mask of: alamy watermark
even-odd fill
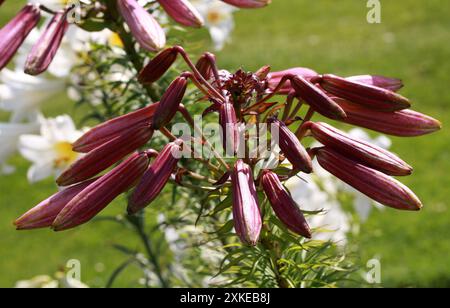
[[[372,284],[380,284],[381,282],[381,261],[376,258],[372,258],[374,259],[370,259],[366,264],[366,267],[368,270],[365,274],[364,280],[365,279],[367,283]]]
[[[367,7],[369,10],[367,14],[367,22],[370,24],[380,24],[382,21],[382,16],[381,9],[382,9],[380,0],[368,0],[367,3]]]

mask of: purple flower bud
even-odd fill
[[[262,221],[255,184],[253,178],[252,172],[249,166],[245,164],[242,160],[238,160],[235,165],[232,176],[233,218],[236,232],[243,243],[254,246],[258,243],[259,238],[262,227]]]
[[[388,112],[406,109],[411,106],[408,99],[396,93],[386,89],[362,83],[352,81],[344,78],[329,74],[322,76],[321,82],[321,86],[328,92],[336,96],[347,100],[356,104],[362,105],[368,108]]]
[[[176,22],[182,25],[190,27],[201,27],[205,24],[203,18],[193,5],[189,1],[185,0],[157,0],[171,18],[172,17]]]
[[[382,204],[396,209],[414,211],[420,210],[422,206],[421,202],[411,190],[401,183],[393,178],[378,171],[363,165],[356,161],[342,155],[330,148],[325,147],[316,151],[319,164],[325,169],[332,174],[357,190],[374,200]]]
[[[412,167],[392,153],[379,147],[358,139],[352,138],[347,134],[325,123],[318,123],[308,122],[306,125],[310,130],[315,139],[322,143],[324,145],[331,148],[340,153],[358,161],[365,165],[389,175],[400,176],[410,175],[412,172]]]
[[[225,153],[233,155],[237,152],[239,145],[239,136],[238,125],[235,110],[232,104],[227,102],[222,104],[219,111],[219,122],[221,126],[222,132],[222,140],[223,146]]]
[[[293,75],[300,76],[309,81],[312,78],[319,77],[318,73],[308,68],[298,67],[282,71],[274,72],[268,74],[269,86],[270,89],[274,90],[277,86],[283,77],[287,75]],[[290,81],[287,81],[279,92],[279,94],[288,95],[293,89]]]
[[[50,227],[58,215],[69,202],[91,184],[98,179],[94,179],[69,187],[65,188],[39,204],[24,214],[14,222],[18,230],[27,230]]]
[[[279,146],[281,150],[286,157],[296,170],[302,171],[306,173],[310,173],[313,171],[312,162],[310,156],[306,150],[302,145],[296,136],[290,130],[284,123],[276,119],[272,118],[273,119],[269,119],[269,123],[274,124],[279,130]]]
[[[264,190],[270,202],[275,213],[282,223],[289,229],[294,232],[307,238],[311,238],[311,231],[301,210],[283,186],[277,175],[271,171],[265,170],[262,175],[261,182]]]
[[[347,115],[346,119],[342,119],[343,122],[362,127],[390,135],[402,137],[410,137],[419,136],[435,132],[441,129],[442,125],[438,120],[428,116],[412,110],[406,110],[391,112],[383,112],[370,109],[351,103],[341,99],[335,99],[338,104],[344,109]]]
[[[272,0],[221,0],[224,2],[231,5],[241,8],[260,8],[266,6],[271,3]]]
[[[83,181],[92,177],[103,171],[122,159],[129,154],[135,151],[146,144],[151,138],[153,134],[153,131],[148,124],[141,124],[140,126],[132,127],[125,131],[119,136],[93,150],[78,160],[56,180],[59,186],[68,186]]]
[[[76,141],[73,145],[73,150],[80,153],[87,153],[116,138],[125,134],[129,134],[129,130],[137,126],[146,125],[150,125],[154,114],[159,103],[155,103],[153,104],[138,110],[116,118],[112,119],[93,128]]]
[[[347,77],[346,79],[351,81],[365,84],[386,89],[391,91],[396,92],[402,88],[404,87],[402,80],[398,79],[381,76],[371,75],[361,75],[359,76],[355,76]]]
[[[69,24],[67,18],[68,10],[60,11],[53,17],[45,30],[37,42],[33,47],[25,63],[25,73],[32,75],[38,75],[47,70],[54,58],[61,44],[63,38],[68,28]]]
[[[117,0],[117,6],[123,18],[129,27],[131,32],[142,48],[143,48],[151,52],[156,52],[164,48],[166,41],[165,32],[151,14],[145,10],[142,6],[138,4],[136,0]]]
[[[156,199],[169,180],[171,175],[174,171],[180,158],[179,157],[177,152],[181,150],[182,140],[178,140],[168,144],[159,154],[149,168],[145,173],[140,182],[131,196],[129,201],[128,210],[128,214],[134,214],[145,208]]]
[[[154,82],[160,79],[168,70],[171,66],[176,60],[178,55],[178,49],[174,47],[166,49],[161,52],[155,57],[143,68],[138,77],[139,81],[143,84],[149,84]]]
[[[168,124],[173,118],[177,112],[185,94],[187,87],[187,79],[184,77],[179,77],[173,81],[164,94],[156,111],[153,118],[152,126],[154,129],[158,129]]]
[[[61,231],[73,228],[89,221],[99,213],[117,197],[121,194],[130,189],[141,177],[148,166],[149,160],[147,153],[135,153],[125,161],[108,173],[87,187],[68,203],[53,222],[52,226],[55,231]]]
[[[215,55],[211,53],[204,53],[199,59],[196,64],[196,67],[199,72],[205,79],[206,80],[210,80],[213,76],[213,70],[210,59],[211,60],[212,58],[215,62],[216,58]]]
[[[291,81],[292,86],[295,90],[298,96],[304,100],[308,104],[316,111],[321,114],[327,117],[334,119],[341,119],[346,117],[344,110],[318,87],[302,77],[297,75],[298,76],[293,77]]]
[[[40,19],[40,11],[37,5],[32,4],[28,4],[6,25],[0,30],[0,70],[4,68],[8,64],[24,41],[32,30],[36,26]]]

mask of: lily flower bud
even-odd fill
[[[154,201],[161,192],[169,180],[171,175],[174,171],[180,158],[179,157],[177,151],[180,151],[182,143],[181,139],[168,144],[159,154],[143,176],[140,182],[129,199],[128,210],[128,214],[135,214],[146,207]]]
[[[319,74],[313,70],[306,68],[301,67],[293,68],[281,71],[276,72],[272,72],[268,74],[269,86],[270,89],[274,90],[277,86],[283,77],[287,75],[293,75],[300,76],[309,81],[311,79],[319,76]],[[291,83],[291,81],[287,81],[282,88],[278,93],[279,94],[286,95],[290,93],[293,89]]]
[[[354,104],[348,102],[344,100],[340,100],[336,99],[336,101],[345,111],[347,115],[346,119],[342,119],[343,122],[362,127],[390,135],[402,137],[414,137],[429,134],[437,131],[442,128],[442,124],[436,119],[412,110],[404,110],[392,112],[383,112],[370,109]]]
[[[205,79],[206,80],[210,80],[213,76],[213,68],[212,68],[210,59],[211,59],[215,60],[216,58],[214,54],[208,53],[204,53],[199,59],[196,64],[196,67],[199,72]]]
[[[329,172],[346,183],[370,198],[386,206],[401,210],[416,211],[422,209],[422,204],[415,194],[411,190],[401,183],[393,178],[378,171],[363,165],[356,161],[342,155],[330,148],[325,147],[315,151],[320,165]]]
[[[404,84],[403,84],[402,80],[398,79],[381,76],[371,75],[361,75],[359,76],[355,76],[347,77],[346,79],[351,81],[354,82],[361,83],[369,85],[386,89],[391,91],[396,92],[402,88],[403,88]]]
[[[173,18],[176,22],[182,25],[190,27],[202,27],[204,24],[204,19],[193,5],[189,1],[185,0],[157,0],[164,9],[169,16]]]
[[[412,167],[410,166],[394,154],[377,146],[371,144],[351,137],[347,134],[325,123],[318,122],[318,123],[309,122],[305,124],[310,130],[315,139],[324,145],[340,153],[358,161],[365,165],[389,175],[400,176],[410,175],[412,172]]]
[[[292,86],[297,93],[297,95],[301,98],[308,104],[316,111],[321,114],[327,117],[334,119],[341,119],[346,117],[344,110],[318,87],[313,84],[302,77],[297,75],[298,76],[293,77],[291,81]]]
[[[117,5],[118,9],[133,35],[141,46],[143,48],[151,52],[156,52],[164,48],[166,41],[165,33],[159,24],[152,15],[148,12],[135,0],[117,0]]]
[[[121,194],[127,191],[137,182],[148,167],[149,158],[146,152],[141,153],[136,153],[111,171],[87,187],[68,203],[58,215],[52,225],[54,231],[61,231],[73,228],[89,221],[93,218],[115,199]]]
[[[289,229],[295,233],[307,238],[311,238],[311,230],[301,210],[288,192],[283,186],[277,175],[271,171],[265,170],[262,175],[261,182],[264,190],[270,202],[275,213],[282,223]]]
[[[160,103],[153,117],[152,127],[155,129],[158,129],[168,124],[173,118],[177,112],[185,94],[187,87],[187,78],[180,76],[172,82],[166,91],[161,99]]]
[[[60,46],[66,32],[69,26],[69,23],[67,19],[68,10],[63,10],[56,13],[39,39],[32,49],[25,63],[25,73],[32,75],[38,75],[47,70],[54,58]]]
[[[27,230],[50,227],[58,215],[67,204],[87,187],[98,179],[94,179],[69,187],[65,188],[42,202],[27,212],[15,221],[14,224],[17,228],[17,230]]]
[[[224,2],[231,5],[241,8],[259,8],[264,7],[270,4],[272,0],[221,0]]]
[[[238,160],[235,165],[234,169],[231,176],[232,186],[233,214],[234,223],[236,232],[244,244],[255,246],[258,242],[262,226],[262,221],[255,184],[253,178],[252,172],[249,166],[241,160]]]
[[[178,55],[178,49],[173,47],[165,50],[161,52],[155,57],[143,68],[138,77],[139,82],[143,84],[149,84],[155,82],[161,78],[169,69],[176,60]]]
[[[311,173],[313,170],[312,162],[310,156],[306,150],[292,131],[282,122],[273,118],[269,119],[268,123],[274,125],[278,128],[279,132],[279,146],[281,150],[286,157],[296,170],[302,171],[306,173]]]
[[[151,138],[153,134],[153,130],[147,125],[142,125],[137,127],[131,128],[126,131],[120,136],[112,140],[93,150],[78,160],[56,180],[59,186],[65,186],[71,185],[88,179],[100,173],[122,159],[129,154],[135,151],[146,144]]]
[[[154,114],[159,103],[155,103],[148,106],[122,116],[112,119],[93,128],[86,133],[73,144],[73,150],[79,153],[87,153],[112,140],[122,135],[126,134],[131,129],[137,126],[146,125],[150,125]]]
[[[235,110],[232,103],[227,102],[222,104],[219,111],[219,121],[222,131],[222,140],[223,146],[225,153],[229,153],[234,155],[237,151],[239,146],[239,136],[238,125]]]
[[[0,70],[4,68],[8,64],[29,34],[37,25],[40,19],[40,11],[37,5],[31,4],[27,4],[11,21],[0,30]]]
[[[390,112],[409,108],[411,105],[408,99],[392,91],[366,84],[352,81],[344,78],[329,74],[322,76],[320,85],[328,92],[336,96],[347,100],[356,104],[359,104],[371,109]]]

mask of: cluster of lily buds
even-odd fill
[[[409,100],[396,93],[404,85],[400,80],[381,76],[362,75],[344,78],[329,74],[321,75],[310,69],[297,68],[271,73],[268,65],[253,73],[247,73],[241,70],[233,73],[218,69],[215,55],[208,53],[203,54],[195,65],[182,47],[176,46],[162,51],[152,59],[138,76],[140,83],[152,83],[162,77],[180,55],[192,71],[183,73],[170,84],[159,102],[99,125],[74,142],[73,150],[86,154],[57,179],[60,185],[69,187],[42,203],[15,222],[20,230],[52,225],[55,230],[64,230],[88,221],[120,194],[135,187],[128,200],[128,214],[133,215],[144,209],[155,200],[172,178],[181,185],[184,177],[179,174],[193,174],[180,161],[180,151],[189,150],[189,145],[166,130],[178,111],[192,127],[197,125],[182,102],[190,81],[200,91],[204,100],[211,103],[203,113],[203,117],[217,111],[222,132],[223,148],[233,156],[228,164],[222,156],[199,161],[215,171],[204,175],[196,173],[195,179],[215,184],[218,190],[225,185],[231,186],[235,230],[242,242],[248,245],[257,245],[264,224],[259,202],[267,200],[278,218],[290,231],[307,238],[311,238],[311,231],[300,207],[292,198],[282,183],[301,172],[314,173],[312,160],[316,158],[321,166],[335,176],[374,200],[387,206],[402,210],[418,210],[423,206],[412,191],[392,177],[412,174],[412,167],[397,156],[381,148],[354,138],[326,123],[311,121],[316,112],[328,118],[399,136],[418,136],[438,130],[441,124],[432,118],[407,109],[410,105]],[[257,164],[266,157],[250,157],[248,149],[251,138],[239,129],[247,124],[268,124],[276,130],[271,130],[272,142],[277,141],[280,149],[279,162],[287,161],[293,166],[287,173],[284,167],[270,170]],[[160,152],[149,150],[132,155],[105,175],[93,180],[99,174],[146,145],[157,129],[171,140]],[[303,137],[311,136],[321,143],[320,147],[306,149],[302,144]],[[268,101],[277,94],[288,95],[284,104]],[[246,149],[244,157],[238,157],[237,147]],[[232,1],[250,5],[261,1]],[[304,106],[308,108],[304,116],[298,116]],[[300,122],[295,134],[290,128]],[[199,142],[206,144],[208,140],[203,136]],[[149,165],[150,158],[157,156],[153,163]],[[212,163],[221,163],[219,167]]]

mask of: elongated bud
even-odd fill
[[[340,106],[345,110],[347,117],[341,121],[351,124],[359,126],[390,135],[404,137],[414,137],[429,134],[437,131],[441,129],[442,125],[438,120],[428,116],[412,110],[405,110],[387,113],[369,109],[364,107],[341,100],[336,99]]]
[[[335,102],[330,98],[320,89],[316,86],[302,77],[297,75],[298,76],[293,77],[291,81],[292,86],[297,93],[297,95],[301,98],[307,103],[316,111],[321,114],[327,117],[334,119],[341,119],[346,117],[344,110]]]
[[[238,160],[231,175],[232,180],[233,218],[236,232],[243,243],[254,246],[258,243],[259,238],[262,227],[262,221],[255,184],[253,178],[252,172],[249,166],[245,164],[242,160]]]
[[[275,72],[268,74],[269,84],[269,88],[274,90],[284,76],[289,75],[293,75],[300,76],[309,81],[311,79],[319,76],[319,74],[313,70],[306,68],[301,67],[297,67],[286,70]],[[282,88],[278,93],[285,95],[289,94],[293,89],[291,83],[291,81],[287,81]]]
[[[89,221],[99,213],[117,197],[131,188],[141,177],[147,168],[149,161],[149,156],[145,153],[136,153],[131,156],[125,161],[108,173],[90,185],[86,188],[67,204],[52,224],[54,231],[61,231],[73,228]]]
[[[161,52],[155,57],[143,68],[138,77],[139,81],[143,84],[149,84],[155,82],[161,78],[169,69],[176,60],[178,55],[178,49],[172,47],[165,50]]]
[[[368,108],[387,112],[401,110],[409,108],[411,106],[408,99],[392,91],[366,84],[352,81],[344,78],[329,74],[322,76],[320,85],[328,92],[338,97],[345,99],[354,103],[362,105]]]
[[[54,58],[60,46],[69,25],[67,18],[68,11],[64,10],[56,13],[39,39],[32,49],[25,64],[25,73],[32,75],[38,75],[47,70]]]
[[[314,138],[326,146],[365,165],[389,175],[400,176],[410,175],[412,172],[412,168],[408,164],[392,153],[377,146],[358,139],[352,138],[347,134],[325,123],[317,123],[309,122],[305,124],[310,130]]]
[[[189,1],[185,0],[157,0],[164,9],[168,15],[172,18],[178,23],[185,26],[192,27],[202,27],[204,24],[204,19],[196,9]]]
[[[185,94],[187,87],[187,79],[184,77],[179,77],[173,81],[164,94],[156,111],[153,118],[152,126],[154,129],[158,129],[168,124],[173,118],[177,112]]]
[[[135,151],[146,144],[151,138],[154,132],[149,127],[149,125],[143,125],[129,129],[120,136],[112,140],[93,150],[78,160],[56,180],[59,186],[65,186],[71,185],[88,179],[100,173],[119,161],[129,154]]]
[[[222,104],[219,111],[219,121],[222,131],[222,140],[223,146],[225,153],[234,155],[237,151],[239,146],[239,136],[238,125],[235,110],[232,103],[227,102]]]
[[[11,21],[0,30],[0,70],[4,68],[8,64],[31,31],[35,28],[40,19],[40,11],[37,5],[31,4],[27,4]]]
[[[180,158],[179,156],[181,148],[182,141],[176,139],[176,141],[168,144],[159,154],[144,175],[129,200],[128,209],[128,214],[134,214],[145,208],[155,200],[161,192],[169,180],[171,175],[174,171]]]
[[[228,4],[241,8],[259,8],[264,7],[270,4],[272,0],[220,0]]]
[[[196,67],[199,72],[205,79],[206,80],[210,80],[213,76],[213,69],[211,63],[211,59],[215,61],[216,60],[216,56],[214,54],[210,53],[204,53],[199,59],[196,64]]]
[[[271,171],[265,170],[262,175],[261,182],[264,190],[270,202],[275,213],[282,223],[289,229],[295,233],[307,238],[311,238],[311,231],[303,214],[297,204],[283,186],[277,175]]]
[[[273,118],[268,121],[269,124],[275,125],[279,132],[279,146],[281,150],[286,157],[296,170],[302,171],[306,173],[311,173],[313,170],[311,158],[306,150],[295,135],[284,123],[276,119]],[[273,131],[272,134],[273,137]]]
[[[387,175],[376,170],[372,169],[344,156],[329,148],[325,147],[316,152],[319,164],[325,169],[332,174],[357,190],[374,200],[386,206],[402,210],[416,211],[422,208],[421,202],[413,192],[403,184]]]
[[[15,221],[14,223],[18,230],[27,230],[50,227],[58,215],[69,202],[97,179],[93,179],[70,187],[65,188],[42,202],[27,212]]]
[[[354,82],[361,83],[369,85],[386,89],[391,91],[396,92],[402,88],[403,88],[404,84],[403,84],[402,80],[398,79],[381,76],[373,75],[361,75],[359,76],[355,76],[347,77],[346,79],[351,81]]]
[[[138,4],[136,0],[117,0],[117,6],[123,18],[129,27],[131,32],[142,48],[143,48],[151,52],[156,52],[164,48],[166,41],[165,32],[151,14],[145,10],[142,6]]]
[[[146,107],[119,117],[112,119],[93,128],[77,140],[73,145],[73,150],[80,153],[87,153],[112,140],[118,137],[128,133],[129,130],[137,126],[150,125],[151,121],[159,103],[155,103]]]

